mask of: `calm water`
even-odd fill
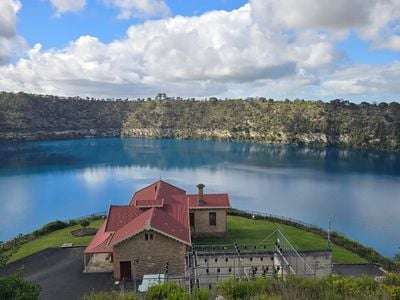
[[[20,233],[27,233],[50,221],[57,219],[68,219],[107,210],[109,204],[127,204],[134,191],[161,178],[181,187],[192,193],[196,191],[195,184],[202,182],[206,185],[206,192],[230,192],[232,207],[263,211],[295,218],[327,228],[329,218],[334,229],[375,248],[385,255],[392,256],[400,245],[400,155],[387,152],[300,148],[291,146],[277,146],[243,143],[133,139],[91,139],[85,140],[0,144],[0,240],[7,240]]]

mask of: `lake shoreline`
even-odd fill
[[[94,138],[86,139],[8,143],[0,143],[0,191],[2,203],[0,239],[7,240],[20,233],[30,232],[39,226],[54,219],[64,220],[76,216],[87,215],[94,211],[105,211],[110,200],[115,204],[122,204],[132,196],[132,192],[161,176],[191,192],[195,189],[195,184],[203,181],[210,192],[224,190],[230,193],[233,207],[262,211],[298,219],[325,227],[330,219],[334,229],[377,249],[388,257],[394,256],[398,239],[395,229],[399,220],[395,218],[399,203],[391,195],[399,194],[400,158],[396,153],[380,151],[277,145],[254,143],[188,140],[127,138]]]
[[[212,138],[212,137],[205,138],[187,137],[177,137],[173,135],[123,135],[119,133],[120,129],[114,129],[101,131],[94,129],[87,130],[65,131],[46,132],[40,131],[33,133],[14,133],[9,135],[1,134],[0,132],[0,144],[15,144],[33,142],[49,142],[82,140],[105,139],[111,139],[115,138],[120,139],[137,139],[160,140],[194,141],[228,142],[237,143],[246,143],[262,145],[279,146],[291,146],[303,148],[328,149],[367,151],[376,151],[386,153],[392,153],[396,154],[400,153],[400,150],[361,147],[353,147],[343,144],[344,145],[332,144],[317,144],[311,143],[307,144],[301,143],[273,143],[261,140],[247,139]]]
[[[91,225],[96,224],[95,228],[99,227],[104,219],[103,213],[98,213],[89,216],[72,219],[68,221],[54,221],[45,225],[30,233],[20,236],[8,241],[4,244],[6,250],[18,241],[20,247],[26,244],[31,243],[40,238],[44,238],[54,232],[63,231],[70,229],[77,229],[78,224],[84,219],[89,220]],[[375,263],[389,271],[400,271],[400,266],[395,264],[392,260],[382,255],[372,248],[350,239],[344,235],[332,231],[331,236],[332,244],[343,248],[357,255],[369,263]],[[282,217],[269,215],[255,212],[251,213],[243,210],[233,208],[228,211],[229,216],[245,218],[251,220],[263,220],[296,228],[302,231],[311,233],[324,239],[327,238],[327,231],[315,225],[304,223],[300,221]],[[47,246],[52,247],[56,246],[53,240],[51,245],[36,246],[37,250],[26,252],[30,255],[47,248]],[[83,246],[90,241],[91,237],[86,237],[81,240],[74,238],[79,243],[73,246]],[[18,258],[12,258],[11,262],[24,258],[25,256],[16,255]],[[65,232],[61,238],[67,238]],[[59,243],[68,242],[68,240],[62,241]],[[326,248],[328,250],[328,243]]]
[[[60,98],[55,96],[35,95],[20,93],[0,93],[0,141],[39,140],[90,137],[140,137],[257,142],[271,144],[347,147],[354,149],[375,149],[400,150],[400,134],[398,127],[400,112],[400,104],[395,102],[391,103],[370,104],[366,103],[358,104],[337,100],[327,103],[320,101],[278,101],[262,99],[245,100],[241,99],[234,99],[202,101],[162,100],[140,101],[109,101],[87,100],[79,98]]]

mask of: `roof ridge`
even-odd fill
[[[162,180],[157,181],[160,182],[161,182],[166,184],[170,186],[180,190],[186,193],[186,190],[184,190],[174,185]]]
[[[153,185],[158,183],[158,182],[161,180],[157,181],[148,185],[147,185],[140,189],[135,192],[131,198],[131,200],[129,204],[131,204],[132,200],[134,200],[136,194],[146,189],[147,188],[148,188]]]
[[[160,185],[161,181],[160,179],[159,181],[157,181],[156,189],[155,200],[157,200],[160,192],[161,183]]]
[[[203,195],[205,196],[206,195],[228,195],[228,193],[204,193]],[[196,194],[187,194],[187,196],[195,196],[199,195],[198,193]]]

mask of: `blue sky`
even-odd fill
[[[0,90],[102,97],[127,97],[131,98],[153,96],[159,92],[185,97],[232,97],[265,96],[279,99],[290,98],[323,99],[344,98],[357,102],[365,100],[391,101],[400,99],[400,88],[396,84],[400,78],[400,5],[398,0],[370,0],[368,5],[362,0],[345,1],[279,0],[203,0],[199,1],[173,0],[4,0],[0,5],[0,25],[5,29],[0,31],[0,72]]]
[[[66,13],[59,17],[55,16],[55,9],[49,1],[37,0],[23,0],[21,9],[18,15],[19,21],[17,25],[18,31],[30,44],[41,43],[44,49],[55,47],[63,47],[67,46],[69,42],[78,38],[83,35],[92,35],[98,37],[103,42],[109,42],[123,37],[128,27],[145,21],[144,19],[134,19],[120,20],[116,19],[117,9],[105,5],[99,0],[91,0],[86,3],[86,7],[84,11],[80,13]],[[247,1],[239,0],[202,0],[198,1],[176,0],[174,1],[165,1],[171,9],[173,15],[193,16],[200,15],[208,11],[215,10],[232,10],[240,7],[247,3]]]
[[[336,47],[339,51],[343,51],[349,63],[354,63],[377,64],[381,64],[393,62],[400,59],[400,51],[373,49],[370,48],[372,47],[371,42],[364,41],[359,39],[356,35],[352,34],[343,41],[336,43]]]

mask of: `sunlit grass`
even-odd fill
[[[299,250],[322,250],[327,249],[327,240],[317,235],[292,226],[285,225],[265,220],[253,220],[242,217],[234,216],[228,216],[228,233],[226,237],[222,238],[201,238],[193,239],[192,243],[201,244],[231,244],[235,243],[244,244],[255,244],[260,242],[276,229],[279,228],[283,234],[287,237],[294,247]],[[336,263],[365,263],[366,261],[357,255],[341,247],[332,244],[333,256],[333,261]]]
[[[17,252],[13,254],[9,262],[12,262],[33,254],[52,247],[60,247],[64,243],[72,243],[75,245],[79,245],[83,246],[88,245],[91,240],[94,236],[76,237],[71,234],[71,232],[82,227],[79,224],[59,230],[55,231],[49,234],[28,242],[24,244],[19,248]],[[95,220],[87,227],[94,228],[98,228],[105,220]]]
[[[281,230],[297,250],[316,250],[327,249],[327,241],[321,237],[312,233],[294,227],[265,220],[251,220],[246,218],[235,216],[228,216],[228,235],[223,238],[202,238],[194,239],[192,243],[201,244],[232,244],[236,242],[242,244],[251,244],[260,242],[277,228]],[[70,232],[81,227],[79,224],[59,230],[55,231],[47,235],[28,242],[22,245],[18,251],[13,254],[9,262],[15,261],[51,247],[59,247],[64,243],[73,243],[76,245],[87,246],[94,236],[78,237],[74,237]],[[332,245],[333,255],[333,261],[336,263],[365,263],[366,261],[357,255],[339,246]],[[102,224],[103,220],[95,220],[87,227],[98,228]]]

